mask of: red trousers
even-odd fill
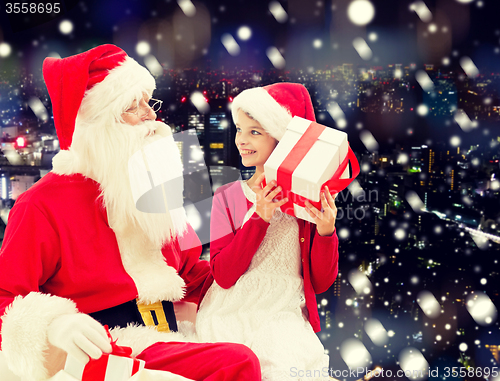
[[[249,348],[241,344],[223,343],[208,343],[160,342],[149,347],[140,354],[137,358],[144,360],[148,369],[168,371],[198,381],[261,381],[261,373],[259,360]]]

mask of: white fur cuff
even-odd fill
[[[49,377],[45,362],[45,353],[48,349],[47,330],[49,325],[55,318],[64,314],[78,313],[75,303],[71,300],[47,294],[33,292],[24,297],[20,296],[15,298],[2,317],[2,351],[5,356],[9,368],[17,375],[28,380],[39,381],[45,380]]]

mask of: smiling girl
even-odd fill
[[[322,211],[306,202],[306,210],[315,221],[315,225],[284,213],[279,209],[287,200],[276,201],[275,198],[282,188],[274,181],[264,186],[264,164],[280,140],[294,115],[314,121],[314,114],[309,94],[301,84],[279,83],[264,87],[245,90],[234,99],[232,112],[236,128],[235,142],[244,166],[256,166],[255,174],[247,181],[238,181],[219,188],[215,194],[212,208],[210,257],[211,275],[205,285],[206,294],[202,299],[196,323],[198,335],[201,341],[216,342],[224,341],[244,344],[251,348],[260,360],[263,380],[297,380],[297,374],[314,374],[316,379],[327,379],[328,358],[320,341],[315,333],[321,330],[315,294],[325,292],[333,283],[338,273],[338,240],[335,232],[336,206],[328,190],[321,195]]]

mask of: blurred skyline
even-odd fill
[[[369,10],[362,7],[352,16],[348,11],[353,0],[313,1],[298,0],[280,1],[224,1],[156,0],[145,2],[134,0],[81,1],[62,0],[60,13],[28,14],[7,14],[7,7],[0,14],[0,40],[10,45],[12,53],[0,59],[0,65],[20,64],[39,69],[44,56],[56,53],[63,57],[80,52],[102,43],[115,43],[136,58],[140,58],[137,48],[139,42],[148,42],[151,54],[167,67],[172,69],[210,66],[211,69],[253,68],[259,70],[273,67],[265,51],[270,47],[277,47],[285,61],[284,69],[322,69],[329,65],[339,65],[345,63],[373,65],[399,64],[420,66],[427,64],[448,66],[452,69],[459,67],[459,59],[465,56],[470,57],[481,73],[500,70],[500,28],[495,19],[500,6],[496,0],[444,0],[410,1],[386,0],[373,2],[374,17],[366,24]],[[355,38],[363,38],[373,53],[370,59],[362,59],[352,44]],[[238,54],[231,55],[221,42],[226,34],[232,36],[239,49]]]

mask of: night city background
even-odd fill
[[[178,144],[186,164],[186,198],[192,206],[210,199],[216,187],[238,178],[251,176],[252,169],[241,167],[234,141],[235,132],[230,112],[231,99],[245,89],[283,81],[303,83],[311,94],[318,123],[345,131],[361,166],[361,173],[349,188],[337,196],[337,232],[340,244],[340,275],[329,291],[317,297],[323,330],[318,334],[330,356],[332,370],[382,367],[386,370],[440,370],[423,376],[429,379],[500,379],[500,335],[498,319],[500,267],[500,34],[499,0],[292,0],[268,1],[112,0],[98,1],[60,0],[60,13],[49,12],[55,2],[35,1],[43,6],[34,13],[8,13],[9,7],[0,7],[0,123],[2,134],[0,162],[1,238],[7,222],[8,212],[17,197],[51,169],[51,159],[59,149],[52,118],[51,105],[41,73],[42,60],[47,56],[66,57],[105,43],[115,43],[151,71],[158,81],[154,97],[165,101],[157,116],[183,137]],[[209,256],[206,232],[210,217],[199,212],[195,225],[204,244],[204,259]],[[210,172],[210,186],[201,185],[197,175],[204,170]],[[447,375],[452,367],[468,367],[469,374]],[[200,159],[190,151],[199,145],[205,155]],[[331,374],[338,379],[362,379],[363,373],[354,378]]]

